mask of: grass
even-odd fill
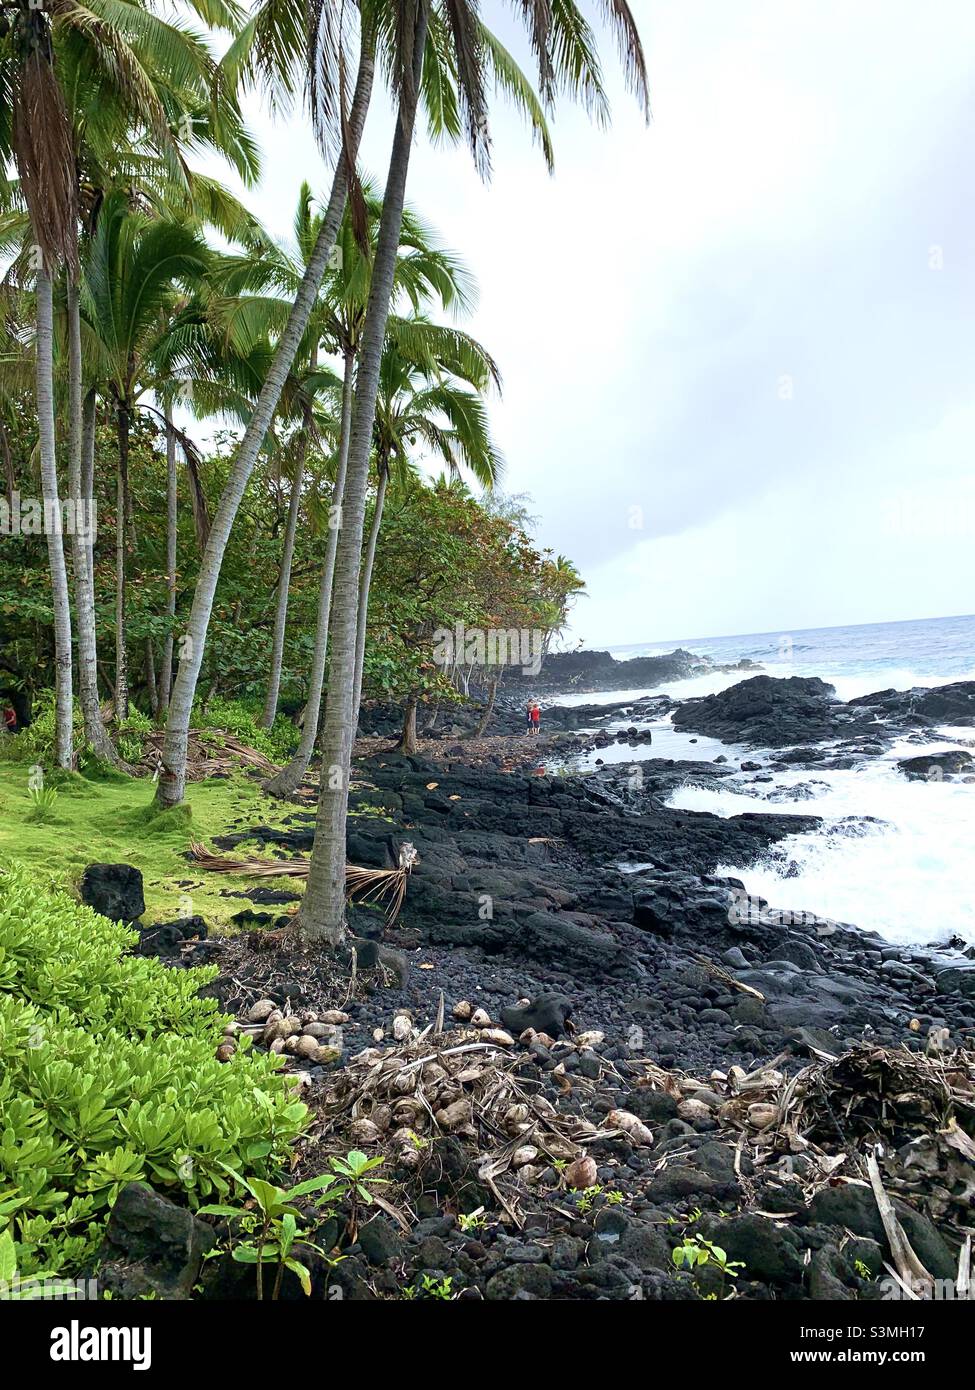
[[[260,823],[282,828],[296,808],[267,797],[255,780],[243,774],[188,784],[186,804],[160,813],[153,805],[154,785],[148,780],[114,776],[91,779],[77,774],[49,775],[44,785],[58,789],[52,808],[39,820],[28,787],[28,767],[22,763],[0,762],[0,868],[17,860],[35,869],[41,881],[76,894],[84,868],[94,862],[124,862],[138,867],[143,872],[146,903],[145,924],[199,914],[211,928],[228,928],[230,917],[248,905],[245,899],[221,896],[227,888],[238,891],[262,885],[259,878],[199,873],[184,857],[193,839],[209,844],[212,837]]]

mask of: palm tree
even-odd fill
[[[317,602],[316,630],[303,728],[299,746],[290,762],[264,786],[272,795],[289,796],[299,787],[311,761],[317,736],[325,669],[335,559],[348,451],[354,372],[368,300],[372,259],[383,207],[371,186],[364,188],[370,256],[364,254],[357,240],[351,210],[347,210],[337,242],[338,259],[323,288],[322,329],[342,361],[342,378],[339,443],[326,549]],[[405,209],[395,272],[395,291],[414,310],[437,299],[443,309],[464,310],[471,308],[473,288],[471,277],[457,257],[436,245],[432,232],[411,209]],[[453,354],[464,356],[464,363],[474,374],[484,371],[484,362],[465,335],[438,328],[436,341],[441,347],[449,340]],[[417,320],[412,330],[411,343],[414,353],[426,353],[422,360],[433,364],[434,327]],[[410,335],[409,320],[394,320],[404,342]]]
[[[179,20],[164,20],[139,0],[93,0],[87,6],[67,0],[49,9],[32,5],[0,18],[0,155],[14,158],[33,228],[40,271],[38,311],[46,321],[54,289],[45,283],[63,262],[68,267],[68,489],[82,481],[83,403],[77,287],[79,183],[95,151],[116,151],[133,126],[142,142],[166,162],[173,178],[185,174],[172,126],[189,118],[190,132],[202,143],[231,150],[242,174],[254,157],[231,92],[215,80],[216,68],[205,43]],[[91,554],[75,527],[73,552],[79,623],[79,685],[87,739],[102,755],[115,756],[98,710]],[[70,616],[65,607],[63,547],[59,537],[49,537],[58,657],[58,757],[63,759],[70,736],[70,650],[62,649],[70,633]],[[45,487],[57,486],[52,430],[46,420],[48,378],[53,378],[53,365],[38,360],[39,419]],[[235,28],[235,8],[219,0],[190,0],[190,5],[208,26]],[[37,333],[37,348],[42,354],[54,338],[45,328]]]
[[[118,444],[116,503],[116,629],[115,712],[118,720],[126,716],[128,701],[125,588],[126,584],[127,532],[126,519],[130,506],[128,471],[131,423],[142,397],[158,384],[156,363],[164,362],[167,379],[173,355],[171,340],[179,341],[192,310],[174,311],[174,286],[199,283],[211,262],[209,249],[195,230],[179,221],[153,218],[133,210],[124,194],[112,193],[103,206],[88,249],[80,307],[99,379],[106,384],[114,407]]]
[[[403,474],[409,465],[411,452],[419,440],[447,466],[449,476],[456,477],[463,465],[483,487],[492,488],[499,479],[502,463],[492,441],[482,394],[492,385],[500,388],[500,375],[496,365],[481,345],[465,334],[417,319],[404,323],[390,319],[392,331],[383,354],[374,428],[377,484],[373,515],[362,561],[359,588],[353,718],[357,726],[363,674],[370,586],[388,484],[395,465]]]
[[[64,99],[54,71],[54,54],[49,16],[39,9],[24,9],[5,19],[0,55],[0,155],[15,161],[30,220],[36,276],[36,391],[40,462],[54,615],[56,724],[55,759],[60,768],[72,766],[73,718],[71,626],[70,603],[60,516],[55,436],[53,277],[65,263],[73,275],[77,265],[77,202],[74,182],[70,125]]]
[[[350,168],[354,165],[373,82],[374,62],[371,45],[363,35],[356,86],[345,124],[345,153],[336,164],[330,197],[314,248],[307,265],[287,323],[279,337],[272,362],[252,412],[217,509],[199,573],[178,673],[172,689],[156,797],[163,806],[179,804],[184,795],[189,725],[220,568],[233,523],[290,370],[312,314],[346,200]]]
[[[270,671],[264,707],[259,723],[270,729],[276,715],[282,669],[291,573],[308,445],[313,426],[314,394],[323,385],[318,362],[320,340],[324,327],[319,304],[310,319],[310,328],[291,368],[283,393],[286,405],[298,415],[298,427],[294,441],[293,473],[276,598]],[[299,259],[293,269],[293,279],[298,283],[314,252],[322,217],[313,211],[313,196],[309,184],[303,183],[300,192],[294,227]]]
[[[355,163],[377,62],[388,75],[395,95],[407,77],[414,93],[421,88],[432,132],[458,139],[471,111],[464,90],[472,44],[503,94],[524,114],[551,168],[551,143],[541,104],[514,59],[474,15],[462,22],[455,18],[453,0],[437,0],[433,42],[424,62],[424,42],[413,43],[416,0],[359,0],[359,63],[350,105],[345,113],[346,63],[331,7],[315,5],[308,39],[304,9],[286,0],[264,0],[225,55],[223,67],[232,85],[246,79],[266,85],[275,101],[286,103],[302,87],[307,87],[315,126],[326,147],[328,134],[340,130],[340,154],[335,163],[331,192],[313,252],[239,448],[218,509],[197,584],[168,719],[157,798],[163,807],[180,803],[184,795],[189,724],[219,572],[232,525],[292,363],[310,320],[349,191],[360,233],[365,219]],[[580,90],[595,107],[604,101],[598,67],[575,23],[554,25],[560,34],[556,57],[546,67]],[[421,0],[424,36],[427,28],[427,0]],[[563,7],[571,15],[576,12],[571,2]]]
[[[359,569],[374,417],[416,115],[431,20],[431,0],[399,0],[393,21],[397,60],[393,73],[398,108],[356,383],[343,507],[343,524],[337,552],[331,625],[331,678],[323,732],[324,768],[308,882],[298,920],[298,930],[305,939],[337,944],[344,934],[346,828],[350,765],[353,740]],[[486,89],[487,50],[475,9],[462,1],[445,6],[466,130],[477,166],[486,172],[490,163]],[[580,91],[581,72],[566,63],[564,16],[569,13],[592,35],[575,6],[550,7],[540,1],[523,5],[536,57],[542,98],[550,100],[560,85],[572,92]],[[646,79],[642,48],[626,0],[614,0],[607,10],[623,54],[626,75],[646,106]],[[433,42],[436,46],[441,11],[433,10]],[[583,84],[583,97],[592,97]]]

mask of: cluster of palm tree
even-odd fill
[[[530,82],[470,0],[321,0],[260,0],[249,14],[229,0],[188,0],[181,17],[165,19],[151,0],[5,0],[0,7],[0,152],[17,175],[4,186],[3,246],[20,245],[12,281],[29,294],[34,323],[8,326],[8,342],[32,341],[43,498],[58,503],[56,404],[65,425],[68,495],[90,495],[92,421],[100,403],[117,423],[115,711],[126,705],[125,582],[135,523],[127,485],[127,447],[133,412],[153,409],[165,423],[167,443],[167,513],[174,510],[177,451],[193,466],[193,446],[172,420],[176,400],[189,400],[196,414],[232,414],[244,428],[214,514],[197,516],[202,559],[173,679],[171,642],[164,653],[154,699],[167,724],[156,798],[165,808],[183,800],[190,723],[223,558],[241,502],[262,452],[277,451],[291,491],[281,561],[265,722],[273,718],[278,698],[292,556],[311,453],[327,462],[330,498],[302,747],[273,790],[288,791],[306,771],[319,727],[323,765],[315,844],[298,929],[306,939],[336,943],[344,932],[346,823],[351,752],[358,712],[371,575],[387,492],[425,450],[490,485],[500,466],[487,426],[484,395],[500,383],[495,362],[468,334],[434,322],[431,310],[465,308],[472,288],[460,262],[438,248],[405,203],[410,157],[421,111],[434,135],[467,141],[480,172],[490,171],[489,96],[497,91],[523,112],[549,166],[553,155],[546,117],[559,95],[578,98],[603,122],[607,107],[594,30],[573,0],[516,0],[536,69]],[[322,207],[303,189],[296,221],[296,254],[284,254],[221,185],[192,173],[188,161],[202,148],[219,152],[249,184],[258,176],[256,153],[240,114],[241,92],[258,87],[280,108],[302,97],[334,174]],[[79,687],[86,741],[103,756],[114,756],[98,700],[90,546],[72,544]],[[62,536],[47,534],[54,609],[59,763],[72,758],[72,616]],[[388,172],[381,198],[357,173],[358,149],[377,74],[396,109]],[[602,0],[630,85],[646,110],[646,76],[639,36],[625,0]],[[175,615],[175,528],[167,545],[167,614]],[[231,35],[220,62],[192,21]],[[218,251],[206,239],[212,228],[230,245]],[[329,683],[323,719],[319,714],[327,658]]]

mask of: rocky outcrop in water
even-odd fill
[[[718,667],[709,659],[679,648],[669,653],[618,660],[607,651],[581,651],[549,654],[544,659],[540,673],[526,676],[516,669],[506,673],[505,685],[508,690],[523,690],[528,694],[579,692],[628,689],[653,689],[665,682],[677,681],[716,670],[735,669],[757,669],[754,662],[745,659],[734,667]]]
[[[862,751],[878,752],[900,735],[937,728],[939,724],[975,725],[975,682],[960,682],[930,690],[882,691],[846,703],[837,699],[834,687],[815,677],[778,678],[760,674],[713,695],[684,701],[672,715],[675,728],[706,734],[728,742],[775,749],[833,740],[860,743]],[[809,762],[809,749],[797,749],[794,762]]]

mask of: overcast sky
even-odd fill
[[[432,148],[424,135],[414,152],[408,199],[477,274],[481,302],[469,325],[499,361],[506,387],[491,416],[507,464],[506,491],[531,493],[541,541],[575,560],[590,588],[575,615],[574,632],[591,646],[975,612],[975,333],[975,233],[972,164],[975,7],[967,0],[631,0],[644,36],[654,115],[647,128],[622,84],[610,40],[602,44],[615,121],[607,133],[592,127],[580,111],[563,105],[554,124],[557,168],[551,179],[518,117],[495,104],[493,180],[482,185],[464,149]],[[300,117],[285,127],[258,120],[268,167],[260,190],[249,198],[276,234],[286,237],[300,180],[326,190],[328,175]],[[388,112],[371,115],[361,158],[366,172],[383,179],[390,132]],[[491,2],[482,13],[523,56],[506,8]]]

